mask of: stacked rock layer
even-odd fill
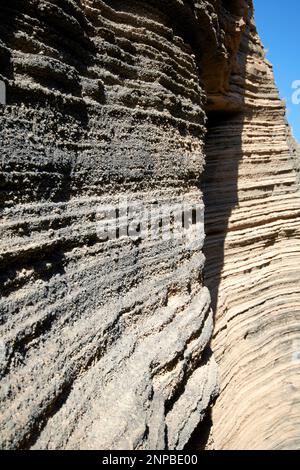
[[[299,203],[296,150],[285,122],[283,106],[278,98],[269,64],[265,61],[253,22],[252,3],[241,0],[225,1],[29,0],[13,0],[1,7],[3,21],[0,27],[1,77],[7,92],[7,104],[1,107],[1,314],[1,447],[11,449],[182,449],[213,405],[210,445],[219,448],[244,447],[296,447],[300,416],[297,401],[299,361]],[[206,205],[206,239],[204,247],[203,222],[192,217],[182,236],[174,236],[170,208],[199,207]],[[114,234],[103,232],[103,214],[114,214],[118,224]]]
[[[220,370],[220,396],[212,410],[212,426],[208,447],[223,449],[300,449],[299,361],[300,331],[300,205],[299,178],[299,152],[286,122],[284,103],[279,100],[271,66],[267,61],[251,18],[242,38],[238,59],[244,78],[244,111],[224,117],[213,113],[209,121],[206,145],[206,168],[203,180],[203,189],[205,194],[207,239],[204,251],[206,256],[205,281],[211,292],[216,318],[212,347]],[[232,76],[232,91],[241,78]]]

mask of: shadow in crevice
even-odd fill
[[[242,112],[235,113],[215,112],[208,113],[207,134],[205,146],[206,150],[206,167],[202,178],[201,185],[205,207],[205,226],[206,238],[203,250],[206,258],[206,262],[203,274],[204,285],[209,288],[211,296],[211,303],[214,314],[214,323],[216,321],[222,276],[226,253],[226,238],[229,228],[230,218],[233,210],[239,204],[238,193],[238,174],[239,164],[242,157],[242,135],[244,120]],[[212,426],[213,428],[213,416],[212,411],[216,398],[211,404],[206,414],[193,433],[185,449],[199,451],[214,448]]]
[[[244,120],[242,112],[230,113],[218,112],[220,113],[208,113],[208,119],[207,134],[205,146],[206,158],[206,165],[201,184],[205,208],[205,228],[206,238],[203,250],[206,258],[206,264],[204,270],[204,284],[209,288],[211,295],[211,304],[215,315],[218,308],[219,290],[225,258],[225,248],[226,238],[229,228],[230,217],[234,208],[238,206],[238,177],[239,163],[242,158],[242,135]]]
[[[243,157],[242,141],[246,115],[250,116],[250,111],[245,104],[247,61],[251,50],[249,42],[251,33],[251,19],[252,9],[248,9],[248,24],[240,40],[239,50],[236,57],[236,63],[229,81],[228,93],[224,95],[216,112],[214,103],[211,109],[209,103],[213,103],[208,95],[207,124],[207,132],[205,142],[205,154],[206,160],[205,169],[201,179],[200,186],[203,193],[203,198],[205,206],[205,229],[206,237],[203,250],[206,257],[206,263],[204,269],[204,283],[210,290],[212,307],[216,317],[218,308],[219,294],[226,252],[226,238],[228,233],[232,212],[239,204],[239,193],[238,186],[240,161]]]
[[[209,444],[210,440],[212,424],[212,405],[211,405],[204,418],[198,425],[192,434],[188,443],[183,450],[187,451],[202,451],[206,450]]]
[[[242,36],[233,72],[230,79],[228,94],[223,95],[220,101],[214,102],[214,96],[208,95],[207,120],[207,131],[205,143],[206,166],[200,182],[205,208],[205,229],[206,237],[203,249],[206,259],[203,275],[204,285],[210,290],[215,327],[217,322],[219,311],[224,313],[226,306],[220,304],[220,300],[224,298],[224,291],[221,295],[221,284],[223,277],[226,258],[230,256],[230,248],[227,244],[227,237],[231,228],[231,218],[233,210],[237,208],[242,194],[238,187],[240,162],[243,158],[243,134],[245,127],[245,119],[250,111],[245,105],[246,75],[247,58],[250,52],[249,41],[251,27],[249,23]],[[191,450],[204,450],[208,448],[214,448],[213,435],[213,407],[218,398],[210,405],[207,413],[193,433],[186,447]],[[214,336],[218,334],[216,326]],[[213,340],[211,346],[214,353]],[[222,394],[222,382],[220,388]]]

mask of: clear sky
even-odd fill
[[[297,80],[300,82],[300,0],[254,0],[256,22],[260,36],[264,45],[268,52],[267,57],[274,67],[275,78],[280,94],[281,98],[285,99],[287,104],[287,117],[293,129],[294,135],[300,144],[300,104],[293,104],[292,97],[296,90],[292,89],[292,83]],[[299,92],[296,96],[300,96]]]

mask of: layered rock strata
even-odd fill
[[[212,410],[212,427],[208,447],[223,449],[297,449],[300,445],[299,365],[300,325],[300,217],[299,150],[292,138],[285,117],[285,105],[279,99],[274,83],[272,67],[265,59],[263,50],[251,19],[243,37],[238,58],[244,69],[244,100],[243,111],[227,117],[211,115],[206,143],[206,168],[203,180],[206,208],[206,254],[205,281],[211,292],[216,316],[214,336],[212,346],[220,371],[220,396]]]
[[[44,449],[183,449],[214,403],[210,441],[212,448],[297,446],[297,354],[299,302],[299,201],[296,154],[284,118],[284,108],[278,96],[253,23],[251,1],[221,1],[29,0],[13,0],[1,7],[3,21],[0,27],[1,79],[6,85],[7,105],[1,107],[1,289],[1,448]],[[193,215],[182,236],[163,236],[163,217],[170,218],[167,208],[203,207],[203,191],[206,208],[206,268],[202,218],[195,224]],[[114,212],[119,223],[113,237],[102,233],[102,217],[108,206]],[[143,225],[148,235],[141,233],[140,213],[152,214]],[[122,213],[124,207],[134,208],[139,216]],[[214,339],[210,345],[216,312]],[[219,363],[220,381],[215,360]]]
[[[125,225],[135,221],[121,220],[118,236],[105,238],[98,230],[103,209],[109,205],[118,210],[127,198],[129,207],[151,207],[164,201],[167,207],[187,202],[201,205],[202,198],[198,182],[203,169],[205,128],[204,91],[200,85],[196,61],[190,45],[175,28],[175,19],[183,12],[197,26],[194,11],[176,1],[161,11],[160,2],[44,1],[11,1],[2,6],[1,42],[3,79],[7,85],[7,106],[1,108],[2,203],[1,246],[2,285],[1,440],[3,448],[176,448],[184,445],[217,392],[216,365],[208,346],[214,324],[209,293],[201,278],[204,260],[201,250],[203,235],[194,247],[177,238],[131,236]]]

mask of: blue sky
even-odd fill
[[[300,80],[300,52],[299,48],[300,38],[299,30],[300,14],[300,0],[254,0],[256,24],[265,48],[268,50],[267,57],[274,67],[275,78],[281,97],[285,99],[287,103],[287,117],[293,129],[294,135],[300,144],[300,104],[297,105],[292,103],[292,97],[295,90],[292,89],[292,83],[297,80]]]

